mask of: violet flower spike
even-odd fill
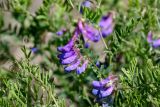
[[[82,32],[82,30],[84,34],[87,31],[83,30],[83,24],[80,20],[78,23],[78,27],[75,28],[73,35],[69,42],[64,46],[61,46],[56,49],[60,52],[62,53],[58,55],[58,59],[59,58],[62,65],[66,65],[65,66],[64,70],[67,72],[69,72],[77,69],[77,74],[82,74],[80,73],[84,72],[87,67],[88,63],[88,60],[85,60],[85,62],[81,55],[79,50],[75,45],[76,41],[77,41],[79,36]],[[83,62],[82,66],[79,65]],[[92,31],[91,32],[92,34]]]
[[[118,79],[116,76],[112,75],[111,74],[108,78],[104,79],[103,79],[100,81],[93,81],[92,83],[94,90],[93,88],[92,92],[96,97],[97,95],[97,99],[102,99],[111,95],[113,92],[115,88],[115,83]]]

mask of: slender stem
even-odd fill
[[[71,0],[69,0],[70,4],[74,10],[74,6]]]
[[[107,51],[108,49],[108,48],[107,44],[106,44],[101,32],[99,28],[99,33],[102,41],[106,49]]]
[[[49,91],[47,87],[47,86],[44,85],[42,81],[37,78],[35,78],[35,76],[31,73],[29,73],[33,78],[39,82],[40,82],[41,85],[45,88],[48,93],[49,93]],[[57,102],[54,96],[51,94],[52,99],[53,99],[56,106],[57,107],[59,107]]]
[[[99,8],[101,4],[102,0],[100,0],[98,7]]]
[[[11,91],[12,95],[14,95],[19,102],[23,105],[22,107],[26,106],[25,105],[25,103],[19,98],[20,97],[16,95],[14,91]]]
[[[98,71],[99,69],[96,65],[91,59],[91,57],[90,59],[87,55],[87,59],[97,68]]]

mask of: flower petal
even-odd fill
[[[100,35],[99,31],[91,26],[87,25],[85,26],[85,30],[82,31],[83,35],[85,36],[90,40],[94,42],[98,42],[100,39]]]
[[[61,54],[58,55],[58,58],[63,59],[67,58],[71,56],[75,53],[74,51],[71,51]]]
[[[92,85],[94,88],[98,88],[102,87],[102,86],[99,81],[94,81],[93,80]]]
[[[103,29],[109,29],[107,28],[112,27],[113,19],[112,15],[113,17],[112,13],[110,13],[106,16],[103,16],[100,21],[99,24],[99,26]]]
[[[64,32],[61,30],[55,33],[59,36],[63,35]]]
[[[75,61],[77,57],[77,54],[75,54],[67,58],[62,60],[61,63],[62,64],[69,64]]]
[[[152,45],[155,49],[156,48],[160,47],[160,39],[156,39],[158,40],[154,40],[152,41]]]
[[[31,51],[34,53],[36,53],[38,50],[38,48],[34,47],[30,49],[32,50]]]
[[[82,74],[80,73],[84,72],[87,67],[88,63],[88,60],[86,60],[83,64],[82,66],[77,68],[77,74]]]
[[[60,52],[67,52],[71,50],[74,44],[74,42],[72,40],[67,43],[69,44],[66,44],[66,45],[62,47],[63,46],[61,46],[56,49]]]
[[[99,69],[101,66],[100,62],[98,61],[97,60],[96,65]]]
[[[100,97],[104,98],[102,97],[106,97],[110,95],[111,95],[114,89],[114,87],[113,86],[109,87],[107,90],[103,91],[100,91],[99,97],[102,98]]]
[[[84,45],[85,48],[89,48],[90,46],[90,45],[87,41]]]
[[[83,13],[83,7],[85,7],[90,8],[91,4],[92,3],[88,0],[85,0],[85,1],[81,3],[80,12],[82,15]]]
[[[104,79],[100,81],[93,81],[92,84],[94,88],[103,88],[109,81],[109,79],[107,78],[105,79]]]
[[[99,93],[99,90],[95,89],[93,89],[92,92],[95,96],[96,95]]]
[[[100,35],[99,31],[92,26],[85,24],[82,23],[82,21],[79,21],[78,24],[79,29],[83,35],[84,36],[90,40],[94,42],[98,42],[100,39]]]
[[[109,35],[113,32],[113,28],[111,27],[107,29],[103,29],[101,30],[102,34],[103,37],[107,37]]]
[[[58,36],[62,36],[66,31],[66,29],[62,29],[56,32],[56,33]]]
[[[76,69],[79,65],[80,64],[80,60],[78,60],[73,64],[72,64],[65,68],[65,71],[68,72],[69,72]]]

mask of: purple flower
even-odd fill
[[[75,52],[73,50],[62,54],[60,54],[58,56],[58,58],[63,59],[67,58],[73,55]]]
[[[88,63],[88,60],[86,60],[83,64],[82,66],[77,68],[77,74],[82,74],[80,73],[84,72],[87,67]]]
[[[152,41],[152,45],[155,49],[156,48],[160,47],[160,39],[156,39],[158,40],[154,40]]]
[[[153,35],[151,31],[148,33],[147,39],[148,43],[150,43],[152,47],[156,48],[160,47],[160,39],[153,40]]]
[[[32,51],[30,52],[36,53],[38,50],[38,48],[34,47],[29,49]]]
[[[84,45],[85,48],[89,48],[90,46],[90,45],[87,41]]]
[[[104,38],[111,34],[113,32],[113,28],[110,27],[110,28],[103,30],[105,29],[101,29],[102,35]]]
[[[76,28],[72,37],[68,43],[64,46],[61,46],[57,48],[57,50],[62,53],[58,55],[58,59],[59,58],[62,65],[66,65],[65,66],[64,70],[67,72],[69,72],[77,69],[77,74],[80,74],[85,71],[86,67],[87,69],[88,60],[84,60],[84,59],[81,55],[79,49],[75,46],[75,42],[77,41],[80,31],[79,33],[79,29]],[[82,62],[85,62],[81,65],[83,66],[80,66]]]
[[[103,91],[102,89],[101,91],[97,89],[93,89],[92,92],[92,93],[100,98],[103,98],[108,96],[111,95],[114,89],[113,85],[112,87],[111,85],[110,87]]]
[[[63,35],[64,32],[63,31],[59,31],[55,33],[59,36]]]
[[[113,32],[113,17],[112,13],[110,13],[107,15],[102,17],[99,23],[100,31],[93,26],[83,22],[80,20],[79,19],[78,26],[80,31],[84,37],[89,38],[87,39],[93,42],[98,42],[101,38],[101,33],[103,37],[107,37],[109,35]]]
[[[87,30],[83,32],[85,36],[89,39],[94,42],[98,42],[100,39],[100,32],[92,26],[90,26],[86,24],[84,29]]]
[[[119,79],[114,75],[110,75],[108,78],[100,80],[101,81],[93,81],[92,83],[94,90],[93,88],[92,92],[96,97],[97,95],[97,99],[102,99],[112,94],[115,88],[115,82]]]
[[[83,24],[84,23],[80,20],[78,23],[78,26],[80,30],[83,35],[84,36],[90,40],[94,42],[98,42],[100,39],[100,35],[99,31],[92,26],[89,25],[85,23]]]
[[[101,63],[98,61],[97,60],[96,65],[99,69],[101,67]]]
[[[55,33],[59,36],[61,36],[65,33],[63,32],[66,32],[66,29],[61,29],[63,30],[59,30],[58,32]]]
[[[62,47],[63,46],[61,46],[56,49],[60,52],[67,52],[71,50],[74,44],[74,42],[75,41],[71,40],[67,43],[69,44],[66,44],[66,45]]]
[[[100,21],[99,23],[100,29],[101,27],[102,36],[105,37],[111,34],[113,30],[113,17],[112,13],[110,13],[106,16],[103,16]]]
[[[69,72],[76,69],[80,64],[80,60],[78,59],[76,62],[66,67],[65,66],[65,71],[68,72]]]
[[[79,50],[76,45],[75,45],[78,40],[80,35],[82,34],[84,38],[93,42],[98,42],[101,38],[101,34],[99,33],[102,33],[102,36],[105,37],[111,33],[112,33],[113,28],[112,25],[112,15],[110,12],[107,16],[103,16],[99,23],[99,25],[101,29],[101,31],[100,31],[93,26],[83,22],[82,20],[79,20],[72,37],[68,43],[64,46],[59,46],[57,49],[57,50],[62,53],[58,55],[58,59],[59,58],[62,65],[65,65],[65,71],[69,72],[70,71],[78,69],[76,70],[77,74],[82,74],[80,73],[84,72],[87,67],[88,63],[88,60],[85,60],[81,55]],[[88,6],[89,1],[85,1],[83,5],[86,6],[84,5]],[[86,42],[85,47],[87,48],[89,47],[89,43]],[[60,35],[63,32],[59,32]]]
[[[91,4],[92,3],[88,0],[86,0],[82,2],[80,8],[80,13],[83,14],[83,7],[85,7],[90,8]]]
[[[107,14],[109,15],[103,16],[102,17],[100,21],[99,24],[100,27],[106,29],[112,26],[113,21],[112,14],[112,13]]]
[[[75,61],[77,57],[77,55],[75,54],[65,59],[62,59],[61,64],[65,65],[63,64],[69,64]]]

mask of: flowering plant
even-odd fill
[[[160,95],[159,91],[160,87],[160,53],[159,49],[160,45],[159,32],[160,28],[159,19],[159,13],[160,4],[159,0],[144,0],[146,1],[138,0],[75,0],[0,0],[0,106],[30,107],[34,106],[61,107],[100,107],[98,106],[107,107],[160,107]]]

